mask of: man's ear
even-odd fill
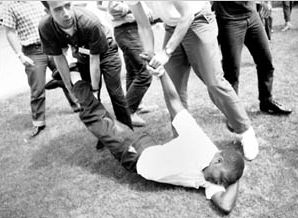
[[[45,8],[44,9],[44,10],[46,14],[50,14],[50,13],[49,9]]]
[[[214,163],[216,164],[220,164],[223,163],[224,159],[221,155],[218,155],[216,158]]]

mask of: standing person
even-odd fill
[[[282,1],[283,11],[284,16],[285,24],[281,31],[284,31],[282,32],[289,30],[293,27],[291,23],[291,16],[293,4],[295,2],[291,1]]]
[[[33,124],[33,129],[30,137],[34,137],[40,133],[46,126],[45,117],[45,78],[46,68],[49,67],[52,71],[56,70],[55,64],[42,50],[41,43],[38,31],[38,24],[42,17],[45,15],[44,10],[40,2],[20,1],[13,1],[9,3],[6,3],[3,13],[3,20],[2,24],[5,28],[6,36],[12,48],[21,62],[25,67],[25,71],[27,75],[31,93],[31,108]],[[67,91],[65,94],[73,109],[76,110],[78,106],[71,98]]]
[[[215,10],[219,29],[219,41],[223,59],[222,61],[225,78],[229,81],[237,93],[238,93],[241,56],[243,45],[247,46],[253,58],[256,65],[258,78],[259,99],[260,103],[260,110],[266,113],[274,115],[290,114],[291,110],[283,106],[275,100],[274,100],[272,96],[273,74],[274,70],[271,53],[268,40],[259,16],[255,8],[254,2],[246,1],[236,1],[222,2],[218,1],[213,4]]]
[[[234,131],[240,135],[245,157],[250,160],[254,159],[259,152],[258,145],[253,128],[241,102],[230,84],[224,79],[220,61],[220,57],[217,39],[217,24],[209,2],[197,1],[193,2],[187,1],[154,1],[146,3],[154,14],[165,23],[165,34],[163,50],[155,54],[148,65],[156,68],[164,65],[175,86],[185,108],[187,108],[187,84],[189,77],[191,66],[195,73],[203,82],[206,86],[210,97],[213,102],[224,114],[227,118]],[[130,7],[137,21],[140,35],[145,51],[150,54],[154,54],[154,36],[148,19],[140,2],[130,2]]]
[[[90,82],[95,95],[100,99],[101,80],[103,75],[113,107],[117,119],[128,126],[132,128],[131,120],[126,100],[122,89],[120,76],[121,66],[121,61],[118,52],[118,48],[111,35],[106,35],[104,27],[96,15],[92,14],[90,11],[80,7],[75,8],[70,1],[42,1],[48,14],[40,23],[39,27],[39,31],[44,50],[46,54],[53,56],[55,62],[67,89],[71,91],[70,71],[76,71],[81,73],[83,80]],[[63,53],[63,49],[68,47],[69,44],[71,46],[73,58],[77,58],[77,62],[68,65],[65,55]]]
[[[146,123],[137,113],[139,106],[152,81],[152,77],[146,68],[145,61],[141,59],[140,55],[143,51],[143,47],[139,37],[138,32],[137,24],[128,6],[125,2],[121,1],[109,1],[108,6],[108,11],[112,17],[112,21],[114,28],[114,33],[115,39],[117,43],[122,50],[126,68],[126,97],[131,114],[132,121],[133,125],[138,126],[144,126]]]
[[[212,201],[219,209],[226,213],[231,212],[235,205],[239,190],[239,180],[243,174],[244,166],[244,161],[241,155],[232,149],[228,149],[220,151],[198,125],[195,120],[183,106],[171,80],[165,71],[152,71],[159,76],[162,87],[167,107],[173,119],[172,123],[178,134],[178,137],[171,140],[167,143],[162,145],[157,145],[149,135],[145,133],[132,132],[128,127],[112,119],[101,103],[92,94],[90,85],[72,73],[73,92],[78,99],[83,109],[80,114],[80,118],[90,132],[96,136],[122,165],[127,170],[138,174],[148,180],[180,186],[198,189],[201,187],[205,189],[205,194],[207,199]]]

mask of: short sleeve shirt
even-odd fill
[[[40,36],[43,46],[44,52],[49,55],[57,56],[62,54],[62,48],[67,48],[69,44],[73,49],[73,56],[78,59],[78,62],[85,63],[89,63],[89,57],[88,53],[94,55],[98,54],[103,55],[107,52],[108,48],[108,43],[107,38],[105,34],[103,26],[97,17],[88,10],[81,8],[74,8],[75,28],[75,32],[73,36],[68,35],[68,34],[61,30],[57,23],[56,24],[51,16],[46,17],[39,23],[39,30]],[[86,52],[80,52],[84,50]]]
[[[40,39],[38,31],[38,26],[39,22],[45,14],[44,9],[40,2],[22,1],[12,1],[14,2],[5,3],[3,10],[2,19],[2,25],[6,27],[14,29],[17,32],[21,45],[26,46],[33,44],[40,43]]]
[[[207,167],[215,154],[218,150],[208,137],[202,130],[191,115],[185,110],[184,110],[177,114],[172,123],[178,134],[178,137],[163,145],[152,146],[144,150],[140,156],[137,165],[137,173],[146,179],[158,182],[195,188],[204,187],[205,189],[206,196],[209,200],[215,192],[225,191],[224,187],[211,183],[205,180],[202,170]]]

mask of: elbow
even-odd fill
[[[233,209],[234,208],[234,204],[223,203],[218,205],[217,205],[221,211],[225,214],[229,214]]]

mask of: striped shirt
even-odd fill
[[[17,33],[22,46],[26,46],[37,43],[40,43],[40,39],[38,29],[38,24],[41,19],[45,14],[43,6],[40,2],[30,1],[12,1],[5,6],[3,12],[3,17],[2,25],[6,27],[14,29]]]

